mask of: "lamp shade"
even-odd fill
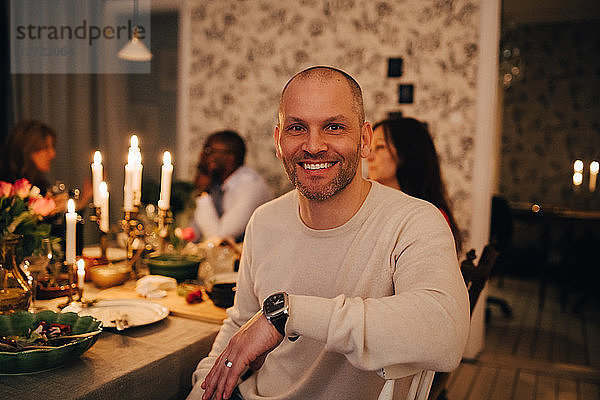
[[[133,37],[118,53],[118,57],[121,59],[131,61],[150,61],[153,56],[152,54],[142,41],[141,42],[135,33]]]

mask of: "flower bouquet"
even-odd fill
[[[35,251],[41,247],[42,239],[49,237],[51,227],[49,223],[44,223],[43,218],[52,213],[56,206],[53,199],[41,196],[39,188],[32,186],[28,180],[23,178],[16,181],[12,184],[4,181],[0,181],[0,239],[19,235],[23,237],[22,246],[22,256],[26,257],[32,255]]]

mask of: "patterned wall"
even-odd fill
[[[347,71],[356,78],[363,88],[367,119],[374,122],[385,117],[388,112],[401,110],[405,116],[411,116],[428,122],[441,158],[443,172],[458,221],[467,237],[470,224],[472,166],[476,111],[475,106],[479,19],[479,0],[392,0],[382,1],[360,0],[305,0],[291,1],[269,0],[228,0],[216,1],[194,0],[191,12],[190,108],[187,113],[190,130],[187,148],[199,150],[206,136],[217,129],[234,128],[244,135],[249,145],[248,164],[257,169],[280,194],[290,188],[280,163],[276,158],[272,137],[280,89],[293,74],[306,67],[319,64],[333,65]],[[415,104],[399,106],[398,101],[398,83],[411,83],[415,85]],[[405,74],[400,78],[386,78],[388,57],[403,57]]]
[[[600,160],[600,20],[562,23],[523,25],[506,30],[503,35],[504,44],[519,48],[523,65],[523,80],[515,82],[504,94],[504,103],[502,145],[502,156],[499,191],[509,200],[524,202],[540,202],[544,205],[590,209],[600,209],[600,186],[593,195],[588,189],[590,160]],[[581,189],[575,193],[572,181],[573,161],[578,158],[585,161],[584,181]]]

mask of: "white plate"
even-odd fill
[[[91,306],[82,308],[80,304],[76,303],[64,308],[61,312],[75,312],[82,316],[90,315],[102,322],[104,327],[115,328],[114,320],[126,316],[128,323],[127,328],[151,324],[159,321],[167,317],[169,313],[168,309],[160,304],[145,300],[123,299],[116,299],[112,300],[101,300]]]
[[[214,284],[217,283],[233,283],[237,282],[238,276],[238,272],[229,272],[225,273],[221,273],[213,275],[209,280]]]
[[[109,247],[111,248],[107,248],[107,259],[110,261],[116,261],[123,260],[127,258],[127,253],[125,249],[113,247]],[[101,256],[101,251],[100,247],[85,247],[82,252],[83,256],[97,258]]]

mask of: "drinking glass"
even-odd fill
[[[28,282],[32,289],[32,294],[31,311],[38,311],[42,308],[36,306],[35,303],[39,279],[40,276],[48,273],[48,266],[53,260],[52,244],[49,238],[44,238],[42,241],[41,247],[38,253],[25,259],[23,269],[28,278]]]

